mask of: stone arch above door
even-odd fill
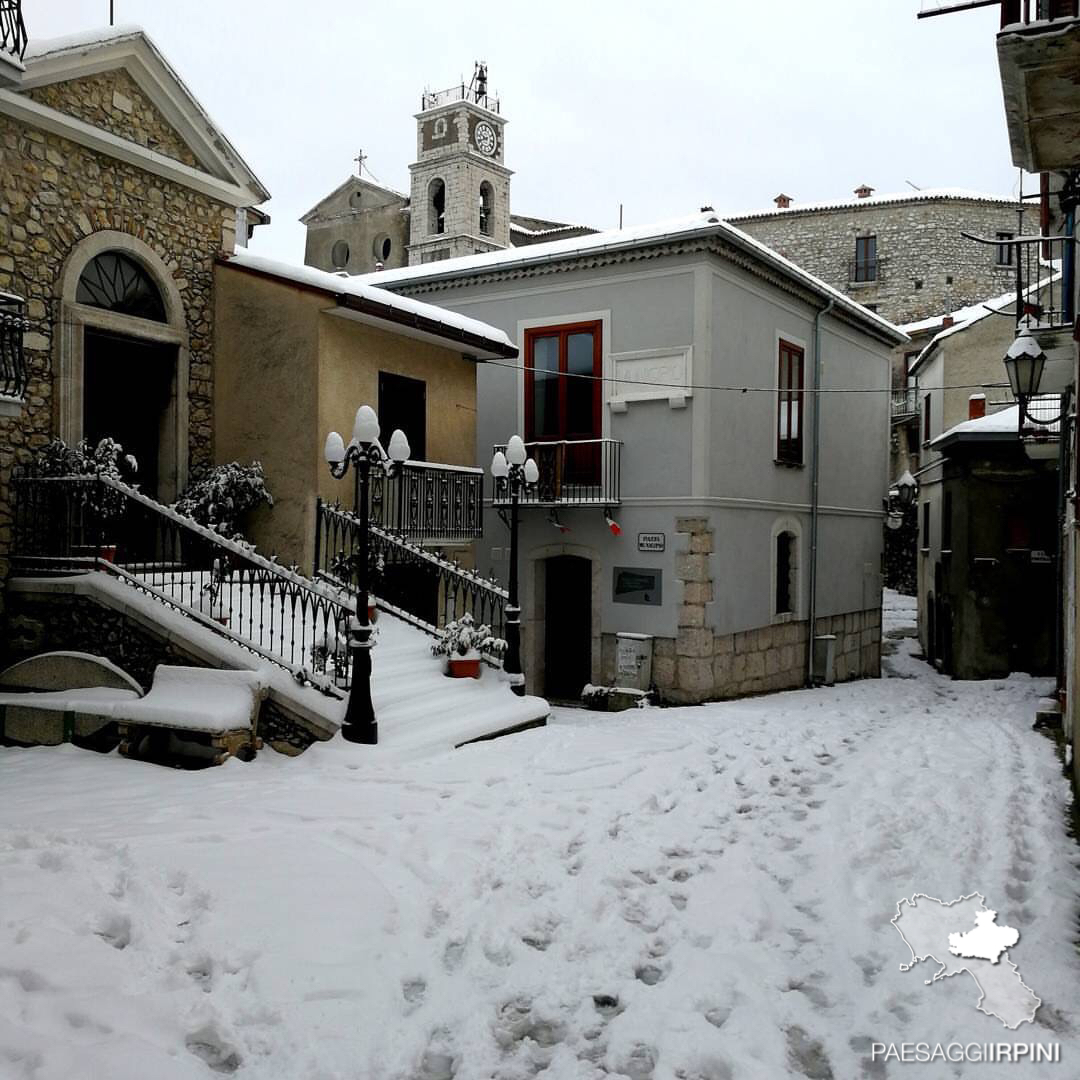
[[[54,337],[54,389],[56,404],[56,432],[69,445],[83,438],[85,373],[84,346],[87,329],[102,331],[143,342],[176,347],[176,364],[171,387],[169,404],[163,418],[160,465],[156,481],[159,498],[170,502],[186,487],[188,467],[189,375],[190,362],[188,332],[184,303],[179,290],[162,256],[140,238],[117,230],[102,230],[80,240],[68,255],[56,286],[57,332]],[[85,269],[97,256],[113,251],[127,256],[144,270],[160,293],[164,308],[165,322],[141,318],[78,302],[78,285]]]

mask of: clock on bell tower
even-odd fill
[[[488,93],[486,64],[477,61],[472,80],[441,91],[424,91],[417,119],[417,161],[410,166],[411,181],[409,263],[416,264],[509,247],[509,183],[512,172],[504,165],[504,122],[498,98]]]

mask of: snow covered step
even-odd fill
[[[504,673],[482,664],[480,679],[455,679],[444,676],[443,662],[431,655],[432,638],[418,629],[380,609],[377,644],[372,653],[372,695],[379,726],[379,744],[374,747],[364,747],[365,752],[380,756],[415,757],[546,722],[551,707],[540,697],[518,697],[513,694]]]

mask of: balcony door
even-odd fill
[[[378,377],[378,411],[383,447],[388,446],[390,437],[395,429],[401,429],[409,440],[411,460],[426,461],[426,383],[422,380],[387,372],[380,371]]]
[[[525,426],[527,443],[553,443],[551,449],[536,446],[533,450],[543,478],[548,477],[558,491],[564,485],[596,484],[600,479],[602,419],[602,338],[600,321],[587,322],[527,330],[525,337]]]

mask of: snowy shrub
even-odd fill
[[[139,467],[134,455],[124,453],[122,447],[115,439],[105,437],[94,447],[86,440],[81,440],[73,447],[56,437],[37,453],[34,464],[37,475],[47,477],[100,477],[130,484]],[[103,520],[122,512],[124,504],[123,493],[94,485],[85,487],[83,502]]]
[[[477,655],[483,653],[500,657],[505,649],[506,642],[493,636],[490,626],[483,624],[477,625],[471,613],[465,613],[460,619],[449,622],[442,631],[440,637],[431,647],[434,656],[444,656],[454,659]]]
[[[210,467],[203,467],[195,472],[188,487],[175,504],[176,511],[230,538],[243,539],[238,525],[245,514],[262,505],[273,506],[273,499],[266,486],[262,464],[256,461],[249,466],[243,466],[236,462]]]

